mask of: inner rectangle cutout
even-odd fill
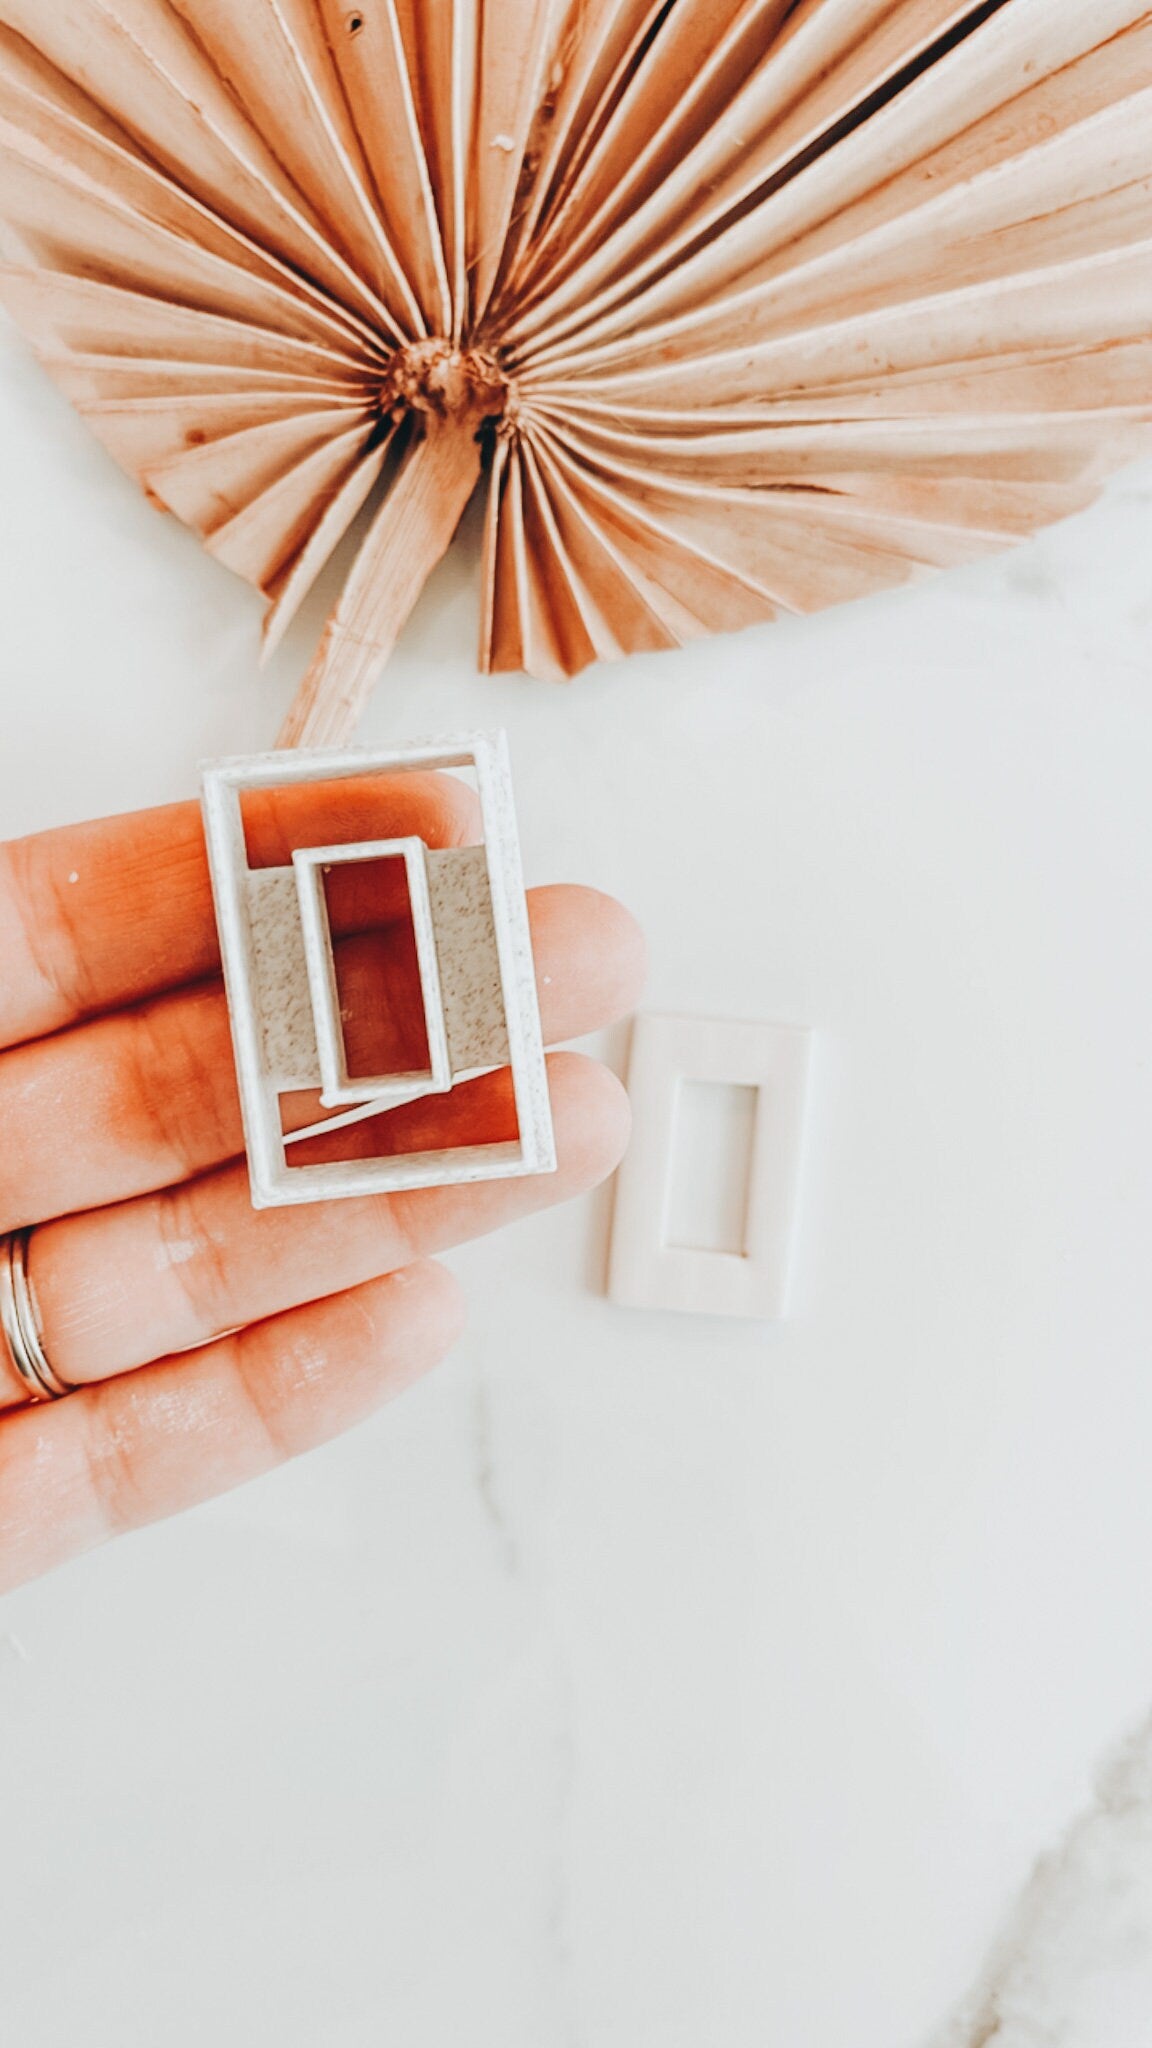
[[[323,869],[321,878],[330,930],[349,934],[334,947],[335,972],[346,1069],[350,1082],[392,1074],[413,1079],[431,1078],[431,1061],[419,956],[406,863],[401,854]]]
[[[326,1108],[377,1100],[382,1106],[449,1089],[452,1082],[423,841],[413,838],[293,851],[322,1084],[321,1101]],[[432,1063],[422,1068],[402,1068],[395,1063],[405,1056],[402,1045],[394,1045],[387,1068],[375,1075],[349,1072],[349,1044],[358,1008],[371,1028],[374,1003],[380,1011],[375,1021],[382,1024],[403,1005],[404,989],[394,984],[389,995],[380,957],[358,951],[359,941],[372,934],[349,934],[338,957],[330,919],[330,894],[338,869],[369,869],[368,886],[357,906],[358,919],[381,901],[399,907],[394,857],[406,876],[408,920],[395,920],[402,951],[406,931],[415,941],[419,997],[424,1019],[424,1051]],[[348,974],[348,964],[358,962],[364,973],[364,993],[357,1002]],[[356,1050],[362,1060],[369,1049],[362,1043]],[[385,1029],[385,1049],[393,1034]]]
[[[672,1126],[664,1242],[669,1249],[689,1249],[746,1257],[748,1213],[760,1088],[750,1085],[682,1079],[677,1087]]]

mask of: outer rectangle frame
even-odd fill
[[[789,1025],[645,1014],[636,1019],[629,1071],[629,1088],[634,1114],[634,1139],[618,1176],[607,1293],[621,1306],[772,1320],[785,1317],[793,1253],[811,1036],[807,1030]],[[748,1190],[746,1250],[744,1255],[668,1245],[666,1234],[678,1090],[682,1080],[756,1087],[758,1098]]]
[[[237,1069],[254,1207],[265,1208],[413,1188],[509,1178],[555,1171],[557,1161],[507,745],[504,733],[472,733],[382,750],[282,751],[215,762],[204,770],[202,804]],[[386,1159],[288,1167],[280,1119],[278,1090],[264,1069],[261,1022],[256,999],[257,979],[244,885],[248,864],[241,800],[244,791],[402,771],[457,768],[474,768],[480,801],[519,1135],[515,1142],[405,1155]]]

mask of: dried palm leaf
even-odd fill
[[[343,738],[488,464],[482,666],[560,677],[592,661],[853,597],[1014,539],[1088,501],[1105,471],[1138,449],[1152,404],[1152,9],[1128,0],[360,0],[0,0],[0,207],[11,238],[0,293],[59,381],[121,464],[269,600],[269,646],[370,498],[376,510],[282,739],[285,744]]]

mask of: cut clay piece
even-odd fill
[[[777,1320],[786,1314],[795,1238],[811,1033],[783,1024],[644,1014],[636,1020],[628,1073],[634,1123],[632,1143],[618,1176],[609,1273],[609,1298],[623,1306]]]

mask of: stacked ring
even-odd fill
[[[45,1351],[28,1274],[28,1252],[32,1231],[26,1227],[0,1239],[0,1327],[14,1368],[31,1400],[42,1402],[59,1398],[73,1391],[54,1371]]]

